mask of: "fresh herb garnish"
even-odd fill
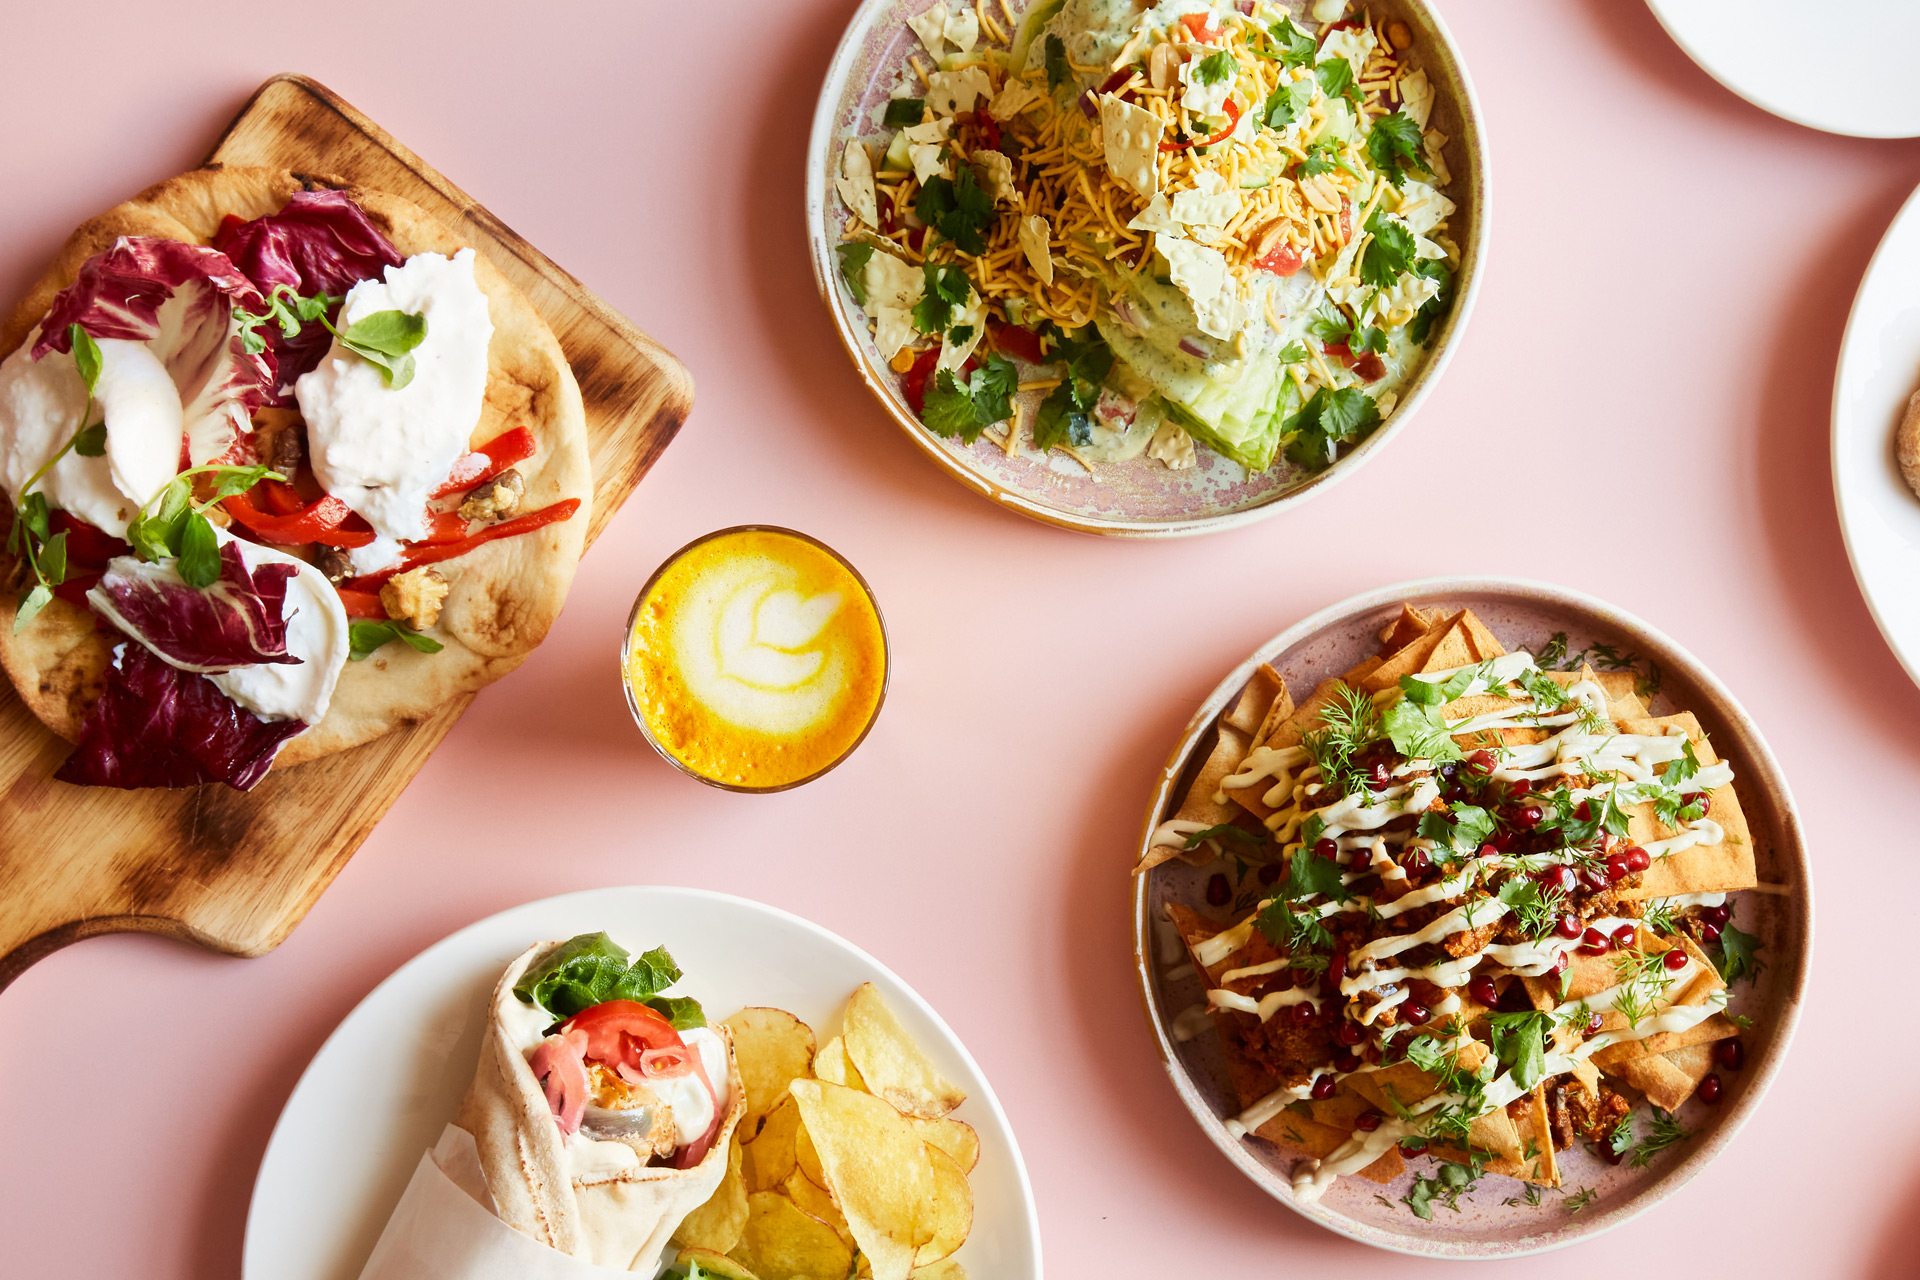
[[[1057,34],[1047,34],[1044,44],[1044,63],[1050,90],[1056,89],[1071,78],[1073,73],[1064,42]]]
[[[372,313],[352,323],[343,331],[321,314],[320,320],[342,345],[380,369],[385,385],[397,391],[408,385],[414,376],[415,362],[412,352],[423,342],[427,332],[427,321],[424,315],[395,310],[386,310]]]
[[[222,499],[247,492],[263,479],[287,480],[266,465],[236,466],[209,464],[182,471],[136,513],[128,527],[127,538],[142,559],[153,562],[174,556],[177,560],[176,569],[184,581],[196,587],[206,588],[220,576],[220,561],[217,541],[204,512]],[[204,501],[194,499],[194,478],[203,475],[214,477],[213,493]]]
[[[978,183],[970,164],[958,163],[953,166],[955,176],[951,179],[940,175],[930,176],[923,184],[914,205],[916,215],[964,253],[978,255],[985,251],[983,231],[993,218],[993,199]]]
[[[1416,237],[1404,223],[1388,218],[1383,211],[1376,210],[1368,219],[1364,229],[1372,235],[1362,254],[1360,274],[1364,283],[1380,288],[1388,288],[1414,264],[1417,248]]]
[[[355,661],[361,661],[388,643],[398,639],[418,652],[430,654],[440,652],[444,646],[439,642],[417,632],[403,621],[397,620],[380,621],[356,620],[349,625],[350,658]]]
[[[1202,59],[1194,69],[1192,76],[1193,82],[1200,85],[1208,86],[1225,82],[1233,76],[1235,69],[1235,63],[1231,54],[1223,50],[1213,53]]]
[[[1658,1154],[1691,1138],[1695,1131],[1686,1129],[1675,1115],[1655,1106],[1648,1134],[1633,1150],[1632,1167],[1643,1168]],[[1622,1129],[1629,1127],[1623,1122]]]
[[[918,98],[893,98],[888,101],[883,120],[885,126],[894,128],[914,126],[921,124],[925,114],[925,100]]]
[[[1763,944],[1757,936],[1744,932],[1729,922],[1722,929],[1717,946],[1718,955],[1713,959],[1724,981],[1730,986],[1738,980],[1755,978],[1765,968],[1757,954]]]
[[[1422,135],[1417,123],[1403,111],[1374,119],[1367,140],[1368,155],[1377,169],[1384,173],[1396,189],[1404,187],[1406,172],[1409,168],[1421,173],[1432,173],[1421,152]]]
[[[1345,345],[1356,355],[1367,351],[1382,352],[1387,351],[1387,339],[1383,330],[1376,326],[1358,326],[1336,308],[1329,314],[1317,314],[1308,321],[1308,331],[1325,343]]]
[[[1211,840],[1242,846],[1251,852],[1257,853],[1266,849],[1267,841],[1261,836],[1234,824],[1221,824],[1190,833],[1186,836],[1185,848],[1190,851]]]
[[[1463,752],[1453,740],[1440,705],[1425,706],[1403,697],[1387,709],[1384,719],[1384,727],[1395,748],[1407,757],[1430,760],[1435,762],[1461,759]]]
[[[1524,1091],[1531,1091],[1545,1076],[1545,1042],[1554,1021],[1550,1014],[1541,1011],[1509,1012],[1488,1015],[1491,1049],[1498,1060],[1510,1070],[1515,1084]]]
[[[1101,385],[1109,373],[1115,357],[1091,326],[1072,334],[1062,334],[1053,358],[1064,362],[1061,381],[1042,402],[1037,411],[1032,429],[1034,447],[1044,451],[1058,444],[1085,445],[1091,441],[1091,413],[1099,398]]]
[[[1534,1184],[1528,1184],[1522,1196],[1505,1198],[1502,1202],[1504,1206],[1511,1207],[1537,1207],[1542,1203],[1543,1195],[1541,1186]]]
[[[1407,1204],[1416,1217],[1430,1221],[1432,1217],[1432,1204],[1436,1198],[1448,1209],[1460,1213],[1459,1198],[1475,1189],[1476,1184],[1473,1174],[1465,1165],[1449,1162],[1439,1164],[1433,1177],[1417,1175],[1409,1194],[1402,1202]]]
[[[1296,340],[1287,344],[1277,353],[1276,358],[1282,364],[1300,363],[1308,358],[1308,351],[1304,344]]]
[[[1333,697],[1320,713],[1321,727],[1304,734],[1301,743],[1320,772],[1325,785],[1341,796],[1356,794],[1366,788],[1366,780],[1353,762],[1357,753],[1383,734],[1382,720],[1370,696],[1343,683],[1335,689]]]
[[[68,326],[70,351],[87,393],[79,418],[82,425],[21,487],[7,544],[8,554],[22,557],[35,585],[19,600],[14,623],[15,635],[24,630],[53,597],[53,588],[64,583],[66,574],[66,533],[50,534],[51,515],[44,494],[33,489],[70,450],[85,456],[101,456],[105,447],[105,422],[86,426],[104,359],[96,342],[77,321]]]
[[[1314,81],[1309,78],[1297,81],[1282,80],[1270,93],[1261,109],[1260,121],[1274,130],[1284,130],[1308,111],[1314,95]]]
[[[1454,273],[1443,259],[1416,259],[1413,269],[1416,273],[1435,280],[1438,285],[1437,292],[1418,309],[1407,327],[1410,339],[1416,344],[1425,346],[1435,324],[1444,317],[1451,305],[1453,294]]]
[[[1335,56],[1319,63],[1315,68],[1315,76],[1323,91],[1330,98],[1347,97],[1357,102],[1359,95],[1355,84],[1352,66],[1349,60],[1343,56]]]
[[[253,313],[237,308],[232,312],[246,354],[258,354],[266,350],[267,342],[259,329],[270,322],[278,325],[284,338],[297,337],[305,323],[321,318],[343,300],[343,295],[320,294],[307,297],[300,296],[287,284],[277,284],[268,292],[265,311]]]
[[[873,245],[862,242],[847,242],[836,246],[836,252],[840,261],[840,271],[856,303],[864,307],[867,301],[864,271],[874,252]]]
[[[1335,389],[1321,386],[1299,411],[1287,420],[1283,429],[1294,438],[1285,448],[1288,459],[1315,473],[1333,464],[1341,445],[1356,442],[1370,434],[1382,421],[1377,403],[1361,389],[1354,387]]]
[[[942,369],[926,393],[922,417],[929,430],[943,437],[958,437],[971,445],[986,427],[1010,419],[1012,412],[1012,397],[1018,386],[1018,371],[1009,359],[996,353],[992,355],[962,383],[952,369]]]
[[[1567,1197],[1562,1203],[1570,1215],[1576,1215],[1594,1203],[1597,1198],[1597,1188],[1587,1187],[1575,1192],[1564,1193]]]
[[[1564,895],[1557,889],[1543,889],[1537,881],[1523,876],[1515,876],[1504,882],[1498,890],[1498,896],[1509,908],[1518,926],[1530,940],[1538,941],[1550,934],[1565,911]]]
[[[955,307],[964,307],[972,293],[971,282],[963,270],[957,266],[928,263],[923,266],[925,284],[922,298],[912,309],[912,320],[916,329],[923,334],[938,336],[951,326]]]
[[[698,1002],[684,997],[665,997],[658,994],[675,984],[683,975],[664,946],[632,958],[603,932],[578,936],[561,945],[524,973],[513,992],[523,1002],[542,1006],[558,1020],[568,1019],[587,1009],[612,1000],[631,1000],[649,1005],[670,1018],[679,1030],[707,1025]]]
[[[1281,61],[1288,67],[1306,65],[1312,61],[1317,47],[1314,37],[1295,24],[1290,17],[1283,17],[1268,28]]]
[[[1309,177],[1326,173],[1338,168],[1350,173],[1355,172],[1342,156],[1340,144],[1330,140],[1322,140],[1311,145],[1306,149],[1305,156],[1296,166],[1295,177]]]

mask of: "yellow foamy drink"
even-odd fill
[[[748,528],[718,532],[683,549],[654,576],[636,605],[627,640],[624,673],[632,708],[655,746],[686,771],[721,786],[760,790],[792,786],[832,767],[856,746],[877,714],[886,683],[887,647],[878,611],[864,583],[839,556],[809,539],[780,529]]]

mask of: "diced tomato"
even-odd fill
[[[907,245],[914,253],[923,253],[928,229],[924,226],[909,228],[907,239]]]
[[[1214,43],[1219,41],[1224,33],[1219,29],[1208,26],[1208,14],[1188,14],[1180,18],[1181,24],[1186,27],[1191,36],[1198,43]]]
[[[1358,30],[1362,25],[1359,21],[1352,19],[1342,19],[1328,24],[1323,30],[1322,37],[1328,32],[1340,30]]]
[[[1163,152],[1175,152],[1194,147],[1201,147],[1213,145],[1223,141],[1231,136],[1241,117],[1242,109],[1233,99],[1229,98],[1224,101],[1223,110],[1229,121],[1228,126],[1211,137],[1200,139],[1190,139],[1184,142],[1161,142],[1158,149]]]
[[[1254,264],[1256,268],[1284,277],[1289,277],[1297,273],[1303,264],[1303,257],[1298,248],[1290,243],[1283,240],[1273,249]]]
[[[388,617],[377,592],[358,590],[343,585],[335,588],[344,609],[349,618],[384,620]]]
[[[465,455],[454,464],[447,481],[432,492],[429,497],[439,498],[469,489],[495,477],[513,465],[534,456],[537,450],[537,442],[529,429],[523,426],[501,433],[475,451]]]
[[[939,351],[938,347],[927,349],[918,355],[909,371],[902,376],[902,393],[916,415],[923,413],[927,385],[937,363]]]
[[[1041,364],[1047,362],[1040,335],[1029,329],[1015,325],[990,322],[989,328],[992,345],[1001,352],[1033,364]]]
[[[1353,232],[1352,225],[1352,203],[1350,199],[1343,199],[1339,223],[1343,241],[1351,240]]]
[[[75,573],[70,563],[67,577],[52,589],[55,596],[78,608],[90,608],[85,596],[103,577],[104,570]]]
[[[1367,382],[1376,382],[1386,374],[1384,364],[1377,352],[1367,351],[1355,354],[1346,343],[1329,343],[1323,345],[1324,352],[1339,361]]]
[[[67,533],[65,546],[68,564],[104,568],[113,557],[132,554],[132,547],[128,542],[107,534],[96,526],[81,520],[64,510],[56,509],[49,513],[50,530],[54,534]]]
[[[1112,93],[1132,78],[1134,71],[1129,65],[1113,73],[1096,91],[1096,96]]]

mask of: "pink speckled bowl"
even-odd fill
[[[1608,1165],[1579,1144],[1560,1156],[1564,1193],[1593,1188],[1592,1204],[1570,1214],[1563,1195],[1547,1189],[1539,1206],[1502,1203],[1527,1189],[1518,1181],[1489,1174],[1456,1214],[1437,1207],[1431,1221],[1418,1220],[1399,1200],[1433,1161],[1419,1157],[1393,1186],[1382,1187],[1354,1176],[1340,1179],[1317,1204],[1296,1201],[1289,1178],[1294,1156],[1258,1138],[1235,1139],[1223,1124],[1237,1110],[1225,1080],[1217,1038],[1211,1031],[1183,1044],[1171,1034],[1175,1016],[1205,997],[1176,939],[1167,947],[1163,905],[1176,901],[1203,909],[1208,870],[1171,861],[1136,879],[1133,905],[1136,967],[1152,1032],[1175,1088],[1206,1134],[1237,1168],[1276,1199],[1323,1226],[1369,1245],[1410,1254],[1467,1259],[1514,1257],[1561,1247],[1617,1227],[1665,1199],[1702,1171],[1758,1106],[1788,1050],[1805,988],[1812,937],[1812,891],[1799,818],[1785,779],[1758,728],[1726,689],[1682,647],[1638,619],[1580,593],[1542,583],[1500,578],[1444,578],[1405,583],[1367,592],[1308,617],[1263,646],[1225,679],[1199,708],[1163,770],[1147,813],[1136,857],[1144,853],[1158,824],[1177,810],[1190,780],[1211,749],[1216,718],[1235,701],[1258,665],[1270,662],[1294,690],[1307,690],[1377,650],[1379,630],[1405,600],[1425,607],[1472,608],[1506,646],[1536,650],[1553,632],[1566,631],[1574,651],[1605,641],[1655,662],[1664,676],[1655,710],[1691,709],[1736,771],[1735,788],[1753,833],[1760,882],[1790,887],[1789,895],[1748,890],[1732,900],[1739,925],[1762,938],[1765,969],[1756,981],[1739,985],[1730,1008],[1753,1018],[1745,1069],[1721,1074],[1728,1089],[1720,1105],[1688,1102],[1680,1117],[1697,1135],[1641,1168]]]
[[[833,58],[817,107],[809,143],[806,200],[807,231],[816,283],[849,356],[880,404],[922,451],[962,484],[1012,510],[1053,525],[1088,533],[1133,538],[1185,536],[1237,527],[1302,501],[1348,475],[1386,446],[1417,410],[1445,366],[1474,305],[1487,238],[1487,160],[1478,100],[1442,19],[1424,0],[1379,0],[1371,9],[1404,22],[1415,32],[1414,57],[1436,87],[1431,123],[1449,136],[1446,153],[1453,180],[1445,190],[1458,206],[1449,230],[1462,252],[1454,305],[1430,342],[1426,357],[1401,389],[1399,405],[1383,426],[1326,471],[1310,476],[1284,460],[1256,475],[1202,447],[1195,468],[1177,472],[1147,458],[1103,467],[1097,478],[1057,450],[1044,459],[1007,455],[985,438],[970,446],[930,434],[904,401],[897,376],[880,359],[862,315],[840,278],[835,251],[845,215],[832,196],[832,177],[847,138],[874,133],[870,112],[886,101],[894,73],[918,45],[905,20],[930,6],[929,0],[867,0],[858,8]]]

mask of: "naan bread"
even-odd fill
[[[516,465],[526,482],[523,513],[574,497],[583,504],[571,518],[527,534],[495,541],[436,566],[452,585],[440,620],[428,633],[446,647],[431,656],[394,643],[344,668],[326,718],[287,744],[276,767],[293,765],[364,743],[398,726],[418,722],[458,695],[479,689],[511,671],[542,641],[560,611],[585,542],[593,491],[583,405],[577,383],[552,332],[524,296],[475,248],[475,272],[493,323],[486,402],[470,439],[475,447],[518,425],[529,427],[540,447],[534,458]],[[407,200],[338,180],[269,169],[210,166],[162,182],[80,226],[0,331],[0,354],[18,348],[87,259],[108,249],[119,236],[152,236],[208,244],[227,214],[249,220],[278,211],[297,189],[335,188],[350,196],[404,256],[430,251],[450,255],[467,245],[459,235]],[[55,598],[21,636],[0,624],[0,660],[25,703],[52,731],[71,742],[100,691],[118,633],[97,629],[93,614]],[[11,618],[17,602],[13,559],[0,558],[0,618]]]

